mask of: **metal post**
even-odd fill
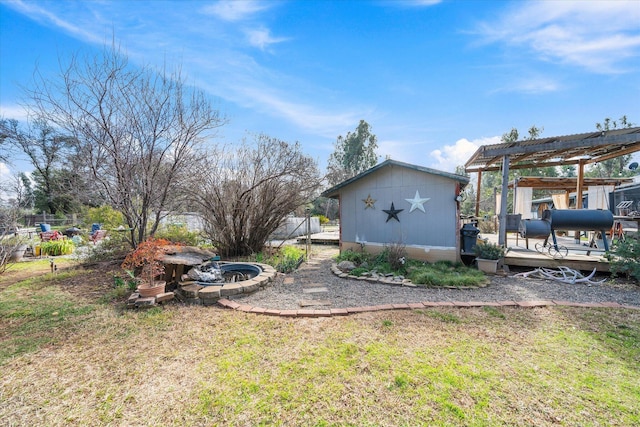
[[[501,204],[500,208],[499,221],[499,228],[498,243],[501,247],[505,245],[506,237],[506,222],[508,194],[509,161],[509,156],[505,155],[503,158],[502,185]]]
[[[310,217],[311,209],[307,208],[305,210],[306,215],[307,229],[306,250],[306,255],[307,261],[308,261],[310,257],[311,247],[311,230]]]

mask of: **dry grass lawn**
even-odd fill
[[[573,308],[499,309],[487,308],[390,311],[324,319],[284,319],[246,314],[218,308],[174,305],[146,311],[126,311],[118,301],[104,302],[94,293],[97,286],[107,290],[112,283],[112,270],[78,270],[0,287],[0,413],[3,425],[207,426],[211,425],[360,426],[470,425],[477,426],[571,426],[586,425],[627,426],[640,424],[640,311]]]

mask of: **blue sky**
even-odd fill
[[[0,0],[0,116],[23,119],[21,86],[28,86],[36,64],[43,74],[53,77],[74,53],[96,53],[115,37],[134,63],[181,67],[189,82],[203,89],[230,121],[222,130],[220,142],[238,142],[247,132],[260,133],[291,142],[297,141],[324,169],[337,137],[355,129],[360,119],[368,121],[378,138],[380,156],[448,171],[465,162],[479,145],[498,142],[500,136],[515,126],[523,135],[532,124],[544,128],[543,137],[592,131],[606,117],[616,119],[625,114],[635,124],[640,124],[640,1],[379,1],[62,1],[22,1]]]

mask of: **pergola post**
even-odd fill
[[[578,166],[577,176],[576,205],[576,209],[582,209],[582,198],[584,179],[584,171],[585,159],[579,159]]]
[[[478,170],[477,184],[476,191],[476,198],[475,213],[475,217],[478,218],[479,216],[480,207],[481,193],[481,185],[482,169]]]
[[[504,246],[506,241],[506,221],[508,196],[509,158],[508,154],[503,156],[502,179],[502,188],[499,218],[499,228],[498,243],[500,246]]]

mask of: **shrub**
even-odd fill
[[[125,223],[124,217],[121,212],[118,211],[107,205],[94,208],[89,208],[85,216],[84,220],[86,224],[98,223],[102,225],[102,227],[106,229],[113,228],[117,228]]]
[[[329,222],[329,218],[324,215],[314,215],[319,218],[320,225],[323,225]]]
[[[189,231],[185,225],[179,224],[170,224],[155,233],[155,237],[166,239],[172,242],[190,246],[198,246],[200,242],[200,235],[196,232]]]
[[[136,270],[142,280],[150,285],[154,283],[156,277],[164,273],[164,265],[160,259],[165,252],[166,247],[172,243],[167,240],[150,237],[146,240],[138,245],[135,250],[129,253],[122,264],[122,268],[126,270]]]
[[[299,265],[302,260],[304,255],[304,251],[296,247],[292,246],[284,246],[280,251],[277,257],[278,261],[275,267],[277,271],[284,273],[288,273],[295,270]]]
[[[365,262],[369,261],[370,256],[363,252],[356,252],[350,249],[343,251],[336,257],[336,262],[339,263],[343,261],[349,261],[353,263],[358,266]]]
[[[611,252],[607,252],[605,256],[610,262],[610,272],[614,277],[619,274],[623,274],[628,278],[632,278],[640,282],[640,235],[628,233],[624,240],[619,241],[615,247]]]
[[[405,272],[405,266],[407,253],[406,252],[406,245],[400,242],[396,242],[385,246],[385,248],[383,252],[386,256],[386,260],[389,264],[392,271]]]
[[[116,259],[120,260],[124,259],[127,254],[131,249],[130,244],[126,241],[124,233],[116,232],[111,232],[107,239],[103,239],[99,245],[90,244],[86,246],[87,250],[82,253],[81,257],[82,261],[86,263],[106,261]]]
[[[73,253],[75,246],[73,240],[69,239],[60,239],[58,240],[50,240],[46,242],[42,242],[40,246],[42,255],[57,256],[63,255],[67,255]]]
[[[484,242],[480,241],[482,242],[478,242],[474,248],[474,251],[478,258],[482,259],[493,260],[497,260],[505,256],[505,251],[503,247],[493,243],[489,242]]]

